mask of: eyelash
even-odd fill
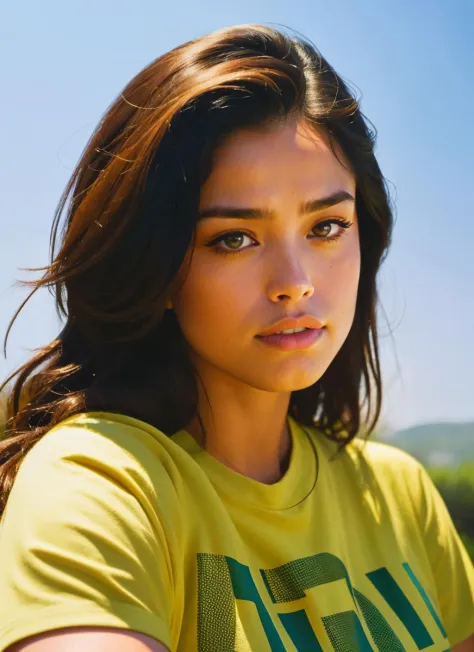
[[[224,255],[233,254],[238,254],[252,247],[249,246],[238,249],[225,249],[217,247],[218,244],[231,236],[238,235],[245,235],[251,237],[247,232],[240,230],[233,230],[225,233],[215,238],[205,245],[209,247],[213,247],[216,253]],[[347,229],[351,227],[353,223],[342,218],[332,219],[323,221],[313,226],[313,228],[324,226],[330,224],[336,224],[343,229]],[[325,243],[332,243],[338,240],[343,236],[346,235],[345,231],[341,231],[334,236],[323,238],[325,237],[318,238],[316,235],[315,238]]]

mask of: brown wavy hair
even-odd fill
[[[223,28],[179,46],[155,59],[133,78],[106,111],[92,135],[58,203],[51,230],[51,265],[27,270],[44,272],[41,279],[19,283],[34,288],[12,318],[5,335],[4,349],[12,324],[29,298],[41,287],[54,288],[57,312],[65,325],[58,336],[6,379],[0,390],[15,376],[19,376],[9,392],[7,421],[0,447],[0,508],[2,513],[21,461],[29,449],[55,424],[76,413],[98,410],[126,414],[150,423],[169,435],[184,427],[198,414],[196,374],[187,355],[186,344],[173,311],[165,308],[177,287],[177,278],[188,250],[192,250],[201,187],[211,171],[213,151],[228,134],[241,128],[278,124],[292,118],[303,119],[326,131],[334,155],[340,147],[355,177],[361,253],[361,271],[355,316],[349,335],[321,379],[310,387],[292,393],[289,413],[305,425],[317,425],[328,438],[340,442],[340,450],[360,432],[363,424],[369,436],[380,416],[382,396],[376,317],[377,294],[376,275],[390,243],[393,217],[389,191],[374,154],[376,136],[347,85],[310,41],[257,23]],[[61,215],[66,214],[58,254],[54,254]],[[366,389],[363,402],[360,395],[362,380]],[[360,414],[365,404],[365,421]]]

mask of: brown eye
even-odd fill
[[[334,242],[344,235],[345,235],[345,230],[352,226],[352,222],[338,218],[334,218],[315,225],[312,230],[316,240],[326,243]],[[334,231],[332,231],[332,226],[336,227]],[[314,232],[319,229],[319,234]],[[325,233],[321,233],[321,231],[325,231]]]
[[[240,233],[236,233],[234,234],[230,234],[224,237],[222,240],[230,249],[238,249],[242,245],[244,234]]]
[[[315,230],[319,230],[320,231],[320,235],[329,235],[331,232],[331,224],[329,223],[324,223],[314,227]],[[323,230],[326,229],[326,232],[322,233],[321,234],[321,230]]]
[[[235,231],[231,232],[228,232],[216,238],[207,244],[206,246],[211,247],[218,253],[229,254],[242,252],[252,246],[251,243],[253,241],[255,246],[255,240],[248,234],[242,231]],[[247,239],[250,243],[250,246],[246,241]]]

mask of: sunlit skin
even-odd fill
[[[267,209],[275,212],[272,219],[229,218],[220,215],[199,220],[195,247],[186,280],[171,304],[190,347],[192,359],[212,405],[212,417],[200,384],[199,410],[207,432],[206,449],[208,453],[233,470],[268,485],[279,480],[286,470],[292,450],[286,417],[292,391],[308,387],[320,379],[345,341],[354,319],[360,271],[360,245],[355,201],[346,200],[323,210],[303,215],[299,213],[300,203],[328,196],[342,189],[355,197],[356,186],[354,176],[333,154],[323,134],[301,120],[263,129],[242,130],[233,134],[216,150],[212,172],[202,188],[199,211],[218,206]],[[326,327],[322,338],[307,350],[283,351],[264,345],[256,336],[280,319],[301,314],[309,314],[320,319]],[[201,446],[205,444],[196,418],[186,428]],[[353,224],[345,230],[330,219],[341,219]],[[239,230],[213,246],[207,246],[218,237]],[[331,242],[324,240],[343,232],[342,237]]]

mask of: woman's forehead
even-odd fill
[[[324,197],[341,190],[355,195],[355,178],[336,160],[320,166],[316,160],[311,163],[293,164],[287,159],[283,161],[269,162],[268,166],[254,164],[247,166],[239,164],[227,166],[223,165],[214,169],[202,187],[200,197],[200,209],[216,203],[220,204],[249,205],[249,202],[276,202],[284,196],[298,202],[310,201]]]
[[[349,191],[354,188],[353,175],[338,159],[331,150],[325,135],[303,124],[295,125],[281,125],[265,130],[250,129],[240,130],[232,134],[216,149],[210,174],[202,189],[203,194],[216,191],[234,193],[262,191],[277,184],[285,183],[295,188],[295,192],[304,192],[305,186],[310,191],[317,191],[317,186],[322,185],[321,192],[328,190],[328,184],[335,187],[345,187]]]
[[[276,124],[258,127],[240,129],[228,135],[215,150],[216,162],[240,164],[239,163],[258,165],[260,159],[284,154],[288,156],[311,157],[317,156],[321,157],[332,155],[326,134],[322,129],[305,122],[294,122],[287,124]]]

